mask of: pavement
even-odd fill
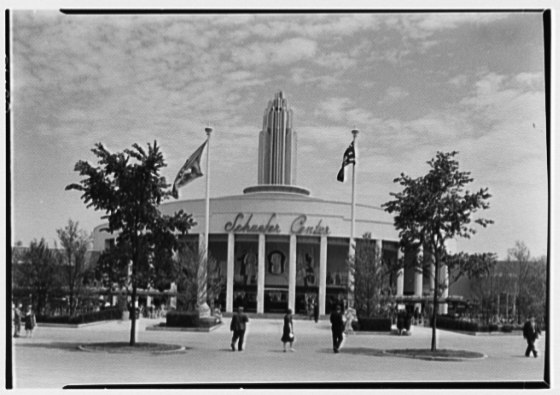
[[[522,337],[509,335],[473,336],[446,331],[437,330],[437,348],[473,351],[486,354],[487,358],[468,361],[432,361],[404,358],[385,354],[382,350],[413,348],[430,348],[431,328],[414,326],[410,337],[384,333],[358,333],[347,335],[339,355],[333,353],[329,321],[294,320],[295,352],[284,353],[281,341],[282,319],[250,319],[244,352],[232,352],[230,346],[229,320],[212,332],[147,331],[146,327],[158,324],[164,320],[139,319],[137,341],[176,344],[186,347],[186,352],[163,354],[142,353],[128,354],[79,351],[78,346],[83,344],[108,341],[123,342],[129,341],[130,321],[115,321],[78,328],[37,327],[32,338],[13,339],[13,375],[15,388],[61,388],[66,385],[128,385],[137,384],[159,386],[185,383],[193,385],[218,384],[240,386],[244,383],[290,384],[310,386],[317,382],[324,386],[333,383],[457,383],[542,382],[544,377],[544,336],[537,344],[539,358],[524,357],[526,343]]]

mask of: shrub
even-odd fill
[[[473,322],[461,320],[457,320],[446,316],[438,316],[436,322],[437,327],[445,329],[465,331],[480,331],[480,327],[477,322]]]
[[[122,315],[121,310],[117,307],[111,307],[100,311],[82,314],[71,317],[69,316],[37,316],[37,322],[49,323],[72,324],[81,324],[109,320],[113,320],[120,319]]]
[[[354,322],[352,325],[355,330],[360,331],[382,331],[391,332],[391,318],[359,318],[358,322]]]
[[[171,327],[200,327],[207,328],[218,324],[218,318],[210,316],[212,317],[199,318],[198,313],[194,312],[174,311],[169,311],[166,315],[166,326]]]
[[[501,329],[504,332],[508,333],[512,332],[513,328],[511,325],[505,324],[507,325],[503,325]]]

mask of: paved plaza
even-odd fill
[[[393,334],[352,334],[347,337],[340,354],[332,353],[330,324],[325,320],[318,323],[307,320],[295,320],[296,351],[284,353],[280,339],[282,331],[282,319],[251,319],[244,352],[231,352],[230,345],[229,318],[224,325],[209,333],[168,331],[147,331],[145,327],[157,324],[162,320],[139,319],[138,341],[177,344],[187,347],[185,352],[162,354],[127,354],[79,351],[78,344],[113,341],[126,342],[129,338],[130,322],[114,321],[80,328],[38,327],[32,338],[14,338],[14,388],[59,388],[71,384],[140,384],[257,383],[396,382],[491,382],[542,381],[544,374],[544,336],[537,345],[541,355],[537,359],[524,357],[525,343],[521,335],[496,335],[474,336],[438,330],[438,349],[459,349],[484,353],[487,357],[480,360],[453,362],[419,360],[386,355],[381,352],[387,349],[426,348],[430,346],[431,328],[414,327],[412,336],[397,336]]]

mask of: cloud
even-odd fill
[[[274,42],[262,42],[254,43],[246,47],[239,47],[232,55],[233,61],[244,67],[280,65],[285,65],[303,60],[312,58],[315,54],[317,47],[315,41],[302,38],[290,38],[282,41],[278,43]]]
[[[392,104],[408,96],[409,96],[409,92],[400,87],[394,86],[393,86],[386,88],[384,97],[378,103],[382,105],[387,104]]]

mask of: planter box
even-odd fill
[[[391,318],[358,318],[358,322],[353,322],[352,326],[355,331],[368,331],[387,332],[391,331]]]
[[[209,328],[219,324],[218,318],[212,316],[208,317],[200,318],[196,312],[189,312],[169,311],[166,316],[166,327],[194,328]]]

